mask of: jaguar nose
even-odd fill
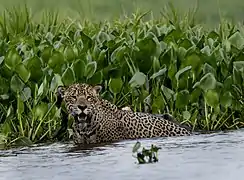
[[[82,111],[84,111],[87,107],[87,105],[78,105],[78,108]]]

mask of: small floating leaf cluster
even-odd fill
[[[54,93],[58,85],[67,85],[77,82],[104,85],[102,97],[111,101],[120,107],[129,105],[133,110],[154,113],[170,113],[178,120],[193,127],[193,130],[218,130],[233,129],[243,127],[244,104],[244,30],[242,25],[234,25],[224,22],[217,29],[206,30],[200,25],[195,25],[192,16],[178,16],[170,17],[165,10],[165,15],[159,19],[144,20],[145,14],[136,13],[131,17],[111,22],[94,23],[89,21],[69,20],[59,21],[57,13],[46,13],[41,20],[37,22],[32,19],[29,10],[25,9],[12,9],[4,12],[0,19],[0,144],[15,144],[19,142],[23,142],[28,144],[52,140],[53,135],[60,125],[60,110],[55,105],[56,98]]]
[[[136,143],[133,148],[132,152],[134,153],[132,154],[136,153],[136,156],[133,157],[137,158],[139,164],[152,163],[158,162],[158,150],[162,148],[160,148],[152,144],[150,149],[145,149],[147,148],[143,147],[141,152],[139,152],[137,151],[141,148],[141,144],[140,142],[136,142]]]

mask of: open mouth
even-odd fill
[[[86,123],[87,121],[88,116],[84,113],[83,113],[76,115],[75,120],[79,123]]]

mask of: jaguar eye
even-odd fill
[[[87,99],[88,101],[92,101],[92,97],[90,96],[88,96]]]

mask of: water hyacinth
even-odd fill
[[[120,107],[129,105],[133,110],[160,114],[170,113],[178,120],[193,127],[194,130],[213,131],[239,128],[243,126],[244,78],[244,56],[243,52],[244,42],[243,26],[239,26],[224,22],[217,29],[205,30],[199,25],[195,25],[191,16],[187,20],[171,21],[169,16],[164,16],[160,19],[143,20],[148,14],[135,13],[132,17],[112,22],[93,23],[86,21],[73,21],[67,20],[59,21],[56,13],[44,15],[42,21],[34,22],[29,11],[25,9],[13,9],[4,13],[0,21],[0,50],[0,144],[10,145],[19,144],[29,145],[36,142],[52,141],[53,134],[60,126],[60,110],[55,105],[55,92],[58,85],[67,85],[77,82],[104,85],[102,97],[111,101]],[[70,118],[69,125],[73,122]]]

